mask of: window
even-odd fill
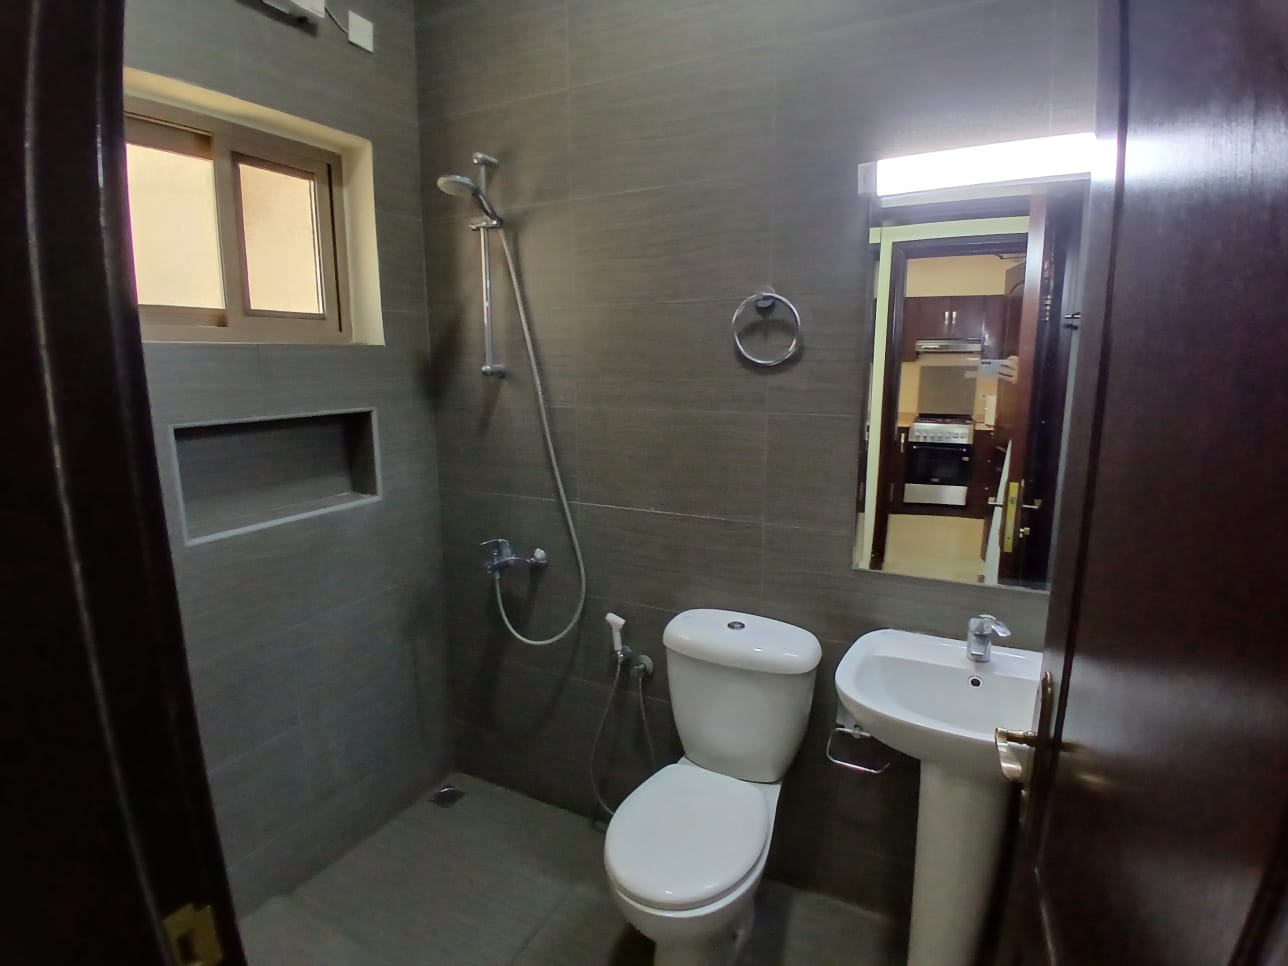
[[[323,149],[176,108],[132,99],[127,101],[127,172],[136,285],[145,339],[161,341],[336,342],[350,340],[344,251],[340,157]]]

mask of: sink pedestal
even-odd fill
[[[954,774],[923,760],[921,770],[914,882],[908,966],[969,966],[974,962],[985,916],[992,895],[1011,792],[1010,786],[1001,780],[978,780]]]

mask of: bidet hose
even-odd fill
[[[648,753],[651,774],[657,770],[657,765],[654,745],[649,727],[643,689],[645,676],[642,670],[637,667],[634,672],[637,680],[637,691],[642,728]]]
[[[567,636],[579,623],[587,597],[587,580],[583,556],[560,470],[549,421],[545,396],[538,367],[523,290],[507,234],[503,229],[499,229],[504,254],[513,288],[529,363],[546,448],[560,503],[578,567],[580,585],[578,605],[568,625],[552,637],[538,640],[525,637],[511,623],[506,612],[501,589],[501,576],[499,570],[493,574],[496,599],[501,618],[507,630],[514,638],[523,643],[538,646],[553,644]]]
[[[595,777],[595,761],[603,732],[612,708],[613,702],[617,692],[623,660],[619,659],[616,664],[615,672],[608,699],[601,717],[593,740],[589,763],[589,773],[592,793],[600,807],[610,816],[615,815],[615,809],[609,806],[600,793],[599,787]],[[649,759],[650,775],[657,771],[655,749],[648,723],[643,689],[645,676],[642,667],[637,664],[630,672],[636,677],[639,712]]]
[[[615,809],[608,805],[601,794],[595,776],[595,760],[603,731],[612,708],[619,681],[622,664],[620,660],[616,664],[615,672],[608,699],[598,725],[592,744],[589,762],[589,774],[591,789],[596,801],[603,810],[610,816],[615,815]]]

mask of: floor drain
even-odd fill
[[[465,793],[460,789],[455,786],[449,784],[442,787],[432,794],[428,799],[434,804],[440,807],[449,808],[461,799]]]

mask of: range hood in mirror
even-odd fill
[[[980,354],[984,343],[979,339],[926,339],[915,341],[915,350],[918,355],[954,353],[961,354]]]

